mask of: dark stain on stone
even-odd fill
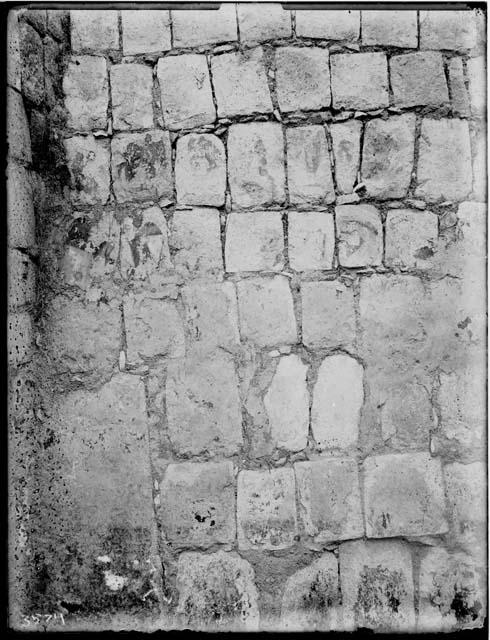
[[[469,619],[473,621],[477,619],[482,606],[478,600],[474,602],[473,606],[470,606],[468,601],[469,589],[463,588],[457,590],[455,585],[455,594],[452,602],[450,606],[451,610],[453,610],[456,618],[459,622],[463,622]]]
[[[426,260],[430,258],[434,255],[434,251],[431,247],[427,246],[423,247],[422,247],[415,252],[414,255],[415,258],[423,260]]]
[[[143,145],[133,142],[129,143],[123,154],[124,159],[119,166],[119,176],[124,170],[125,181],[130,181],[134,179],[138,170],[142,169],[148,178],[155,178],[157,165],[161,165],[165,163],[165,148],[161,141],[153,141],[150,135],[146,134]]]
[[[467,328],[467,327],[471,322],[471,318],[467,317],[466,318],[465,320],[460,322],[457,324],[458,328],[462,329],[462,330]]]
[[[367,623],[375,628],[388,623],[392,614],[398,613],[402,597],[406,593],[403,584],[403,577],[400,571],[391,571],[378,565],[377,567],[369,567],[365,566],[360,580],[355,608],[356,617],[361,625]]]
[[[302,596],[302,608],[306,610],[320,610],[332,607],[331,585],[320,572],[318,572],[310,587],[309,591]]]
[[[84,216],[75,220],[70,227],[68,232],[67,243],[76,246],[80,248],[84,248],[89,239],[90,229],[90,223]]]

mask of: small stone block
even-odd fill
[[[105,140],[99,140],[91,136],[76,136],[64,140],[68,166],[72,182],[72,198],[75,203],[87,205],[100,204],[106,204],[110,195],[110,174],[109,170],[110,156],[109,142]]]
[[[372,46],[374,45],[400,47],[401,48],[418,48],[418,32],[417,11],[403,10],[394,10],[368,10],[362,12],[362,41],[364,45]]]
[[[223,264],[219,212],[214,209],[203,209],[195,208],[191,210],[175,211],[171,226],[171,244],[175,269],[179,272],[188,277],[218,276],[223,273]]]
[[[312,47],[288,47],[278,47],[275,52],[276,72],[276,84],[277,96],[281,112],[285,113],[300,110],[317,110],[329,107],[331,103],[329,57],[328,49]]]
[[[327,10],[296,10],[296,36],[301,37],[331,40],[337,40],[355,41],[359,39],[360,21],[360,11],[352,10]]]
[[[237,30],[235,6],[233,3],[224,3],[216,10],[171,10],[173,26],[173,47],[193,47],[237,40]]]
[[[87,50],[100,52],[119,48],[118,11],[114,10],[70,10],[71,38],[72,53],[80,53]]]
[[[289,260],[291,268],[296,271],[315,270],[329,270],[333,268],[335,241],[334,219],[331,214],[324,212],[314,212],[289,212],[288,217],[288,232]]]
[[[394,104],[399,107],[426,106],[436,107],[449,102],[448,88],[444,68],[442,54],[438,52],[423,52],[410,53],[391,57],[389,62],[391,85],[393,93]]]
[[[281,271],[284,266],[284,239],[281,212],[254,212],[232,213],[228,215],[226,227],[225,260],[225,267],[227,272],[255,271]]]
[[[90,131],[94,129],[107,129],[107,113],[109,96],[107,66],[105,58],[97,56],[79,56],[73,58],[69,63],[63,79],[63,89],[65,96],[65,104],[68,114],[68,127],[78,131]]]
[[[385,263],[390,266],[395,266],[404,269],[423,269],[429,267],[436,248],[438,237],[438,216],[428,211],[421,211],[405,209],[394,209],[387,213],[385,228]]]
[[[177,196],[177,203],[182,204],[216,206],[222,206],[225,200],[226,180],[226,157],[224,145],[220,138],[211,134],[190,134],[177,139],[175,170],[175,176]]]
[[[122,39],[123,55],[128,56],[146,53],[147,54],[171,50],[171,39],[170,16],[169,11],[159,10],[145,10],[141,9],[132,11],[126,10],[121,11],[122,25]]]
[[[338,205],[335,210],[337,233],[339,245],[339,263],[346,267],[356,267],[381,265],[383,257],[383,232],[381,219],[378,210],[372,205],[358,204],[360,205]]]
[[[347,109],[372,110],[389,106],[388,74],[386,54],[379,52],[369,52],[371,53],[337,54],[331,56],[331,73],[332,101],[334,109]]]
[[[291,15],[290,11],[286,10],[278,3],[269,3],[265,2],[260,4],[260,8],[253,4],[237,3],[238,22],[240,33],[240,41],[243,43],[251,43],[274,39],[286,38],[290,37],[292,33],[291,22]]]
[[[335,161],[335,173],[336,183],[340,193],[347,194],[352,193],[355,184],[356,184],[360,161],[360,138],[362,126],[361,122],[355,118],[346,122],[336,123],[330,125],[330,132],[332,140],[333,153]]]
[[[112,66],[110,71],[112,102],[113,126],[115,131],[138,129],[148,129],[153,127],[153,111],[152,102],[153,80],[152,69],[148,66],[140,64],[120,64]]]

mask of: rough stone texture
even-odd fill
[[[434,425],[434,417],[430,396],[423,385],[415,383],[407,383],[394,388],[387,395],[381,409],[381,427],[383,440],[390,442],[391,446],[399,447],[403,449],[428,447],[429,441],[429,435]]]
[[[427,51],[400,55],[391,57],[389,62],[391,86],[393,92],[394,104],[400,107],[409,107],[421,105],[428,105],[436,107],[448,102],[449,98],[447,83],[444,70],[442,53]]]
[[[173,197],[173,186],[171,160],[171,150],[169,134],[165,131],[154,130],[140,133],[124,133],[113,136],[111,143],[111,166],[114,192],[117,202],[156,200]]]
[[[211,630],[257,631],[259,623],[258,595],[254,580],[254,572],[250,564],[237,554],[219,551],[208,555],[191,552],[181,553],[178,563],[178,584],[179,598],[177,612],[183,616],[184,625],[200,631],[204,628]]]
[[[97,56],[77,56],[69,64],[63,80],[63,88],[65,95],[65,105],[68,112],[68,127],[78,131],[90,131],[94,129],[103,129],[107,128],[108,89],[107,64],[105,58]]]
[[[177,202],[181,204],[219,206],[223,206],[225,199],[226,179],[226,157],[224,145],[220,138],[211,134],[189,134],[178,139],[176,148],[175,177],[177,197]]]
[[[445,506],[443,480],[440,460],[423,452],[408,454],[395,454],[369,457],[364,460],[364,495],[366,535],[373,538],[391,537],[399,535],[408,535],[419,536],[445,533],[448,529],[444,514]]]
[[[395,10],[370,10],[362,12],[362,41],[364,45],[390,46],[408,48],[418,48],[418,33],[417,12],[408,10],[399,11]]]
[[[323,281],[319,282],[303,282],[301,286],[302,322],[302,343],[309,348],[336,348],[353,349],[355,342],[355,322],[354,297],[352,287],[347,287],[339,281]]]
[[[316,110],[329,107],[331,103],[329,59],[329,53],[327,49],[319,48],[291,47],[279,47],[275,52],[276,75],[276,87],[279,106],[282,112],[290,112],[300,110]]]
[[[468,126],[467,121],[458,119],[447,119],[435,120],[424,117],[422,124],[418,163],[417,168],[417,186],[415,192],[416,197],[423,198],[431,202],[441,200],[464,200],[470,192],[472,187],[471,151]]]
[[[28,361],[32,358],[32,353],[34,341],[34,331],[33,320],[29,312],[13,312],[9,313],[8,322],[8,342],[7,346],[9,366],[16,367]]]
[[[162,497],[159,512],[162,525],[167,540],[178,545],[186,547],[193,545],[204,548],[217,543],[233,543],[236,534],[235,515],[235,481],[232,462],[209,463],[186,462],[168,465],[160,487]]]
[[[466,87],[465,76],[462,57],[454,57],[449,60],[448,66],[449,84],[452,108],[459,116],[468,116],[470,111],[468,91]],[[474,58],[467,61],[469,65]],[[470,82],[470,93],[471,91],[471,80]],[[483,83],[482,79],[479,80]]]
[[[225,266],[227,272],[256,271],[281,271],[284,266],[284,242],[282,221],[280,212],[269,212],[254,212],[232,213],[228,216],[226,225]]]
[[[276,123],[265,123],[233,124],[229,129],[227,146],[228,150],[228,173],[232,202],[234,207],[249,207],[265,205],[276,203],[281,204],[285,199],[285,178],[283,140],[281,126]]]
[[[295,463],[294,467],[297,486],[300,522],[305,533],[313,543],[320,544],[362,537],[364,532],[361,503],[361,496],[357,465],[355,459],[345,458],[325,458],[321,460]]]
[[[11,88],[7,86],[7,139],[9,156],[22,162],[29,163],[32,161],[31,143],[31,137],[23,100],[20,94]]]
[[[355,359],[343,354],[338,354],[326,357],[319,368],[316,382],[313,391],[313,399],[311,411],[311,426],[314,439],[319,449],[344,449],[356,445],[358,437],[360,412],[364,398],[363,381],[363,367]]]
[[[476,44],[477,16],[476,11],[420,11],[419,21],[420,23],[420,45],[421,49],[463,50],[472,48]]]
[[[380,119],[374,119],[366,123],[362,153],[361,179],[369,195],[380,199],[397,198],[402,198],[406,196],[412,178],[415,138],[415,127],[416,123],[414,114],[406,114],[399,116],[395,116],[386,120]]]
[[[7,15],[7,59],[6,64],[7,84],[12,88],[14,88],[20,91],[21,89],[21,63],[19,23],[18,16],[14,11],[10,11]]]
[[[214,122],[216,117],[216,113],[213,101],[208,68],[205,55],[191,54],[176,56],[170,56],[158,59],[157,70],[157,76],[160,86],[162,110],[165,123],[170,130],[178,130],[184,128],[191,128]]]
[[[480,57],[471,58],[466,61],[466,69],[469,82],[469,92],[472,115],[481,116],[485,113],[486,105],[485,80],[486,74],[486,62],[484,56],[478,56]]]
[[[203,209],[195,208],[191,210],[175,211],[171,225],[171,246],[173,253],[173,260],[175,268],[178,272],[188,277],[208,277],[221,274],[223,270],[223,262],[221,246],[219,212],[214,209]]]
[[[277,447],[293,451],[299,451],[305,448],[307,441],[309,422],[309,396],[306,383],[307,367],[296,354],[291,354],[280,359],[268,390],[264,397],[264,404],[269,423],[271,437]]]
[[[386,265],[398,267],[402,269],[423,269],[430,266],[430,261],[438,241],[438,216],[428,211],[419,211],[407,209],[396,209],[388,212],[385,225],[385,261]]]
[[[173,41],[174,47],[191,47],[237,40],[237,29],[235,7],[233,3],[221,5],[217,10],[171,10],[173,26]]]
[[[122,27],[122,49],[125,56],[147,53],[151,53],[171,50],[171,42],[170,15],[168,11],[158,10],[146,10],[141,9],[132,11],[126,10],[121,11]]]
[[[378,210],[372,205],[359,204],[361,205],[341,205],[336,207],[335,211],[337,236],[339,245],[338,250],[338,258],[341,265],[347,267],[358,267],[381,264],[383,257],[383,235],[381,219]]]
[[[153,80],[152,69],[146,65],[138,64],[121,64],[112,66],[110,70],[112,104],[113,126],[115,131],[138,129],[148,129],[153,127],[153,115],[152,100]]]
[[[237,3],[237,10],[238,24],[240,32],[240,42],[248,44],[267,40],[285,38],[290,37],[292,32],[291,23],[291,14],[278,3],[262,3],[259,12],[256,6],[242,3]]]
[[[99,140],[91,136],[77,136],[64,140],[68,166],[72,182],[72,198],[75,204],[91,205],[107,203],[110,195],[110,174],[109,170],[110,154],[109,143],[105,140]]]
[[[371,541],[355,541],[342,544],[339,551],[340,570],[340,578],[343,608],[343,629],[352,630],[358,627],[371,629],[377,632],[413,632],[415,624],[414,595],[411,554],[407,545],[398,541],[375,542]]]
[[[360,18],[360,11],[350,10],[330,10],[326,11],[310,10],[296,10],[296,36],[301,37],[334,40],[342,40],[353,41],[357,40],[359,36]]]
[[[32,304],[36,299],[36,270],[35,265],[28,255],[16,249],[8,249],[7,254],[8,292],[9,306],[15,307]]]
[[[330,61],[331,71],[332,104],[335,109],[352,109],[371,110],[388,106],[389,102],[388,83],[388,73],[386,55],[381,52],[346,54],[333,54]]]
[[[219,118],[243,115],[254,113],[269,113],[273,109],[267,80],[263,48],[259,47],[243,52],[232,52],[213,57],[211,61],[211,68]]]
[[[327,204],[335,201],[335,195],[328,146],[324,128],[320,125],[311,125],[303,127],[287,128],[286,136],[288,165],[287,169],[289,196],[291,204],[296,206],[307,207],[313,204]]]
[[[45,90],[43,72],[44,61],[43,50],[43,42],[41,36],[30,25],[23,22],[20,26],[20,43],[21,65],[21,82],[23,95],[36,105],[40,106],[43,102],[45,94]]]
[[[237,481],[237,521],[238,543],[240,550],[256,549],[271,550],[285,549],[293,545],[297,529],[295,497],[295,484],[293,468],[281,468],[269,470],[244,470],[239,473]]]
[[[169,361],[167,368],[166,393],[166,406],[169,438],[175,451],[183,455],[195,455],[207,452],[211,455],[218,453],[229,455],[237,452],[242,442],[241,417],[237,378],[232,358],[223,351],[218,351],[210,357],[202,358],[202,352],[188,350],[185,359]]]
[[[35,242],[35,222],[34,213],[33,192],[28,173],[23,167],[15,162],[8,162],[6,175],[7,177],[7,209],[9,213],[7,224],[8,240],[9,247],[17,247],[28,248],[33,246]]]
[[[313,270],[329,270],[333,268],[335,240],[334,217],[329,213],[310,211],[312,212],[289,212],[288,217],[288,246],[290,267],[296,271]]]
[[[357,180],[357,174],[359,169],[360,153],[360,140],[362,125],[359,120],[351,120],[344,123],[336,123],[329,126],[330,133],[332,140],[333,154],[335,162],[335,178],[337,187],[342,194],[351,193]]]
[[[291,291],[289,285],[288,279],[282,276],[276,276],[272,278],[251,278],[237,282],[238,303],[240,324],[241,339],[261,347],[285,344],[293,344],[297,342],[297,332]]]
[[[71,38],[71,45],[73,53],[79,53],[88,50],[98,52],[106,51],[112,49],[117,49],[119,45],[118,12],[105,10],[92,10],[70,10]]]

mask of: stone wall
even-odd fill
[[[50,623],[80,627],[330,630],[439,631],[482,626],[486,618],[485,311],[486,215],[485,16],[479,11],[288,11],[280,5],[226,4],[217,11],[163,10],[70,10],[71,47],[52,76],[48,52],[64,31],[49,31],[52,11],[21,14],[24,76],[16,75],[10,90],[16,115],[24,97],[32,108],[31,133],[51,117],[50,90],[62,89],[65,110],[47,130],[41,153],[55,157],[38,170],[49,178],[48,201],[36,216],[40,257],[35,354],[19,346],[14,365],[24,371],[37,362],[36,439],[28,450],[24,433],[18,436],[29,507],[20,556],[29,559],[20,579],[27,594],[17,626],[57,613]],[[35,292],[10,275],[17,309],[9,318],[27,334]],[[10,144],[20,187],[28,185],[28,128]],[[29,260],[34,241],[27,231],[12,245],[11,275]],[[9,212],[11,238],[22,215],[34,220],[28,198],[17,194]],[[43,44],[45,76],[35,83],[37,41]],[[33,14],[48,15],[43,32]],[[16,498],[19,510],[27,503],[22,491]]]

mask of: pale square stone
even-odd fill
[[[71,48],[73,53],[79,53],[86,50],[101,51],[115,49],[119,48],[118,11],[105,9],[101,10],[70,10],[71,40]]]
[[[360,165],[360,140],[362,125],[358,119],[353,119],[345,122],[335,123],[331,124],[329,128],[332,141],[333,154],[335,161],[335,176],[337,187],[341,193],[345,194],[352,193],[357,177]]]
[[[218,116],[219,118],[260,113],[271,113],[273,108],[266,73],[264,53],[261,47],[241,52],[231,52],[212,57],[211,64],[213,83],[217,104]]]
[[[332,40],[341,40],[354,41],[359,38],[360,22],[360,11],[350,10],[301,10],[296,10],[296,36],[302,37]]]
[[[292,33],[291,18],[291,13],[283,8],[280,3],[270,3],[264,2],[258,6],[253,3],[248,4],[244,3],[238,3],[237,8],[238,22],[240,33],[240,41],[243,43],[251,43],[274,39],[286,38],[290,37]]]
[[[170,12],[163,10],[148,10],[140,9],[135,11],[125,10],[121,11],[122,25],[122,39],[123,55],[128,56],[146,53],[153,53],[171,50]]]
[[[252,212],[232,213],[228,215],[226,224],[225,263],[226,271],[230,272],[251,271],[262,271],[266,270],[279,271],[284,268],[284,239],[281,212]]]
[[[212,134],[189,134],[181,137],[177,140],[175,170],[175,175],[177,198],[179,204],[222,206],[225,200],[226,180],[226,156],[224,144],[220,138]]]
[[[237,29],[235,7],[234,3],[224,3],[216,10],[171,10],[173,26],[173,47],[193,47],[237,40]]]
[[[329,107],[331,103],[329,57],[328,49],[312,47],[296,47],[288,46],[277,48],[275,52],[276,74],[276,87],[279,106],[282,112],[290,112],[300,110],[316,110]]]
[[[449,102],[449,96],[442,55],[440,52],[425,51],[405,54],[391,57],[389,63],[391,85],[393,93],[394,105],[401,107],[409,107],[421,105],[425,105],[437,107]]]
[[[174,253],[173,257],[174,265],[177,271],[188,277],[218,276],[223,273],[223,266],[219,212],[214,209],[205,209],[195,208],[191,210],[175,211],[171,225],[171,246]]]
[[[391,46],[403,48],[418,48],[418,33],[417,12],[408,10],[396,10],[395,8],[391,10],[367,10],[362,12],[362,41],[364,45],[373,46],[371,45]]]
[[[470,49],[476,45],[477,39],[477,12],[473,10],[449,11],[421,10],[419,18],[420,26],[420,49],[464,50]]]
[[[297,529],[294,473],[292,468],[279,468],[268,470],[245,470],[238,473],[237,490],[237,521],[238,545],[241,550],[257,549],[268,550],[274,550],[285,549],[293,545]]]
[[[396,209],[388,211],[385,226],[385,261],[387,265],[408,269],[414,268],[423,269],[431,266],[431,260],[436,248],[438,237],[438,216],[428,211],[421,211],[406,209]]]
[[[297,271],[314,270],[331,270],[333,266],[335,245],[334,215],[324,212],[312,212],[289,212],[288,217],[288,234],[289,260],[291,268]]]
[[[78,204],[106,204],[110,195],[110,175],[109,168],[111,155],[108,141],[96,139],[92,136],[76,136],[65,140],[65,147],[67,158],[67,162],[72,182],[72,200]]]
[[[335,109],[350,109],[371,110],[389,106],[388,74],[386,54],[379,52],[370,52],[368,53],[340,54],[331,55],[331,70],[332,104]]]
[[[65,96],[65,104],[68,114],[67,126],[78,131],[89,131],[93,129],[107,129],[107,113],[109,97],[107,64],[105,58],[97,56],[79,56],[71,59],[63,78],[63,89]]]
[[[372,205],[361,204],[357,205],[338,205],[335,210],[337,234],[339,244],[338,251],[338,258],[341,265],[347,267],[358,267],[381,264],[383,257],[383,232],[381,218],[378,210]]]
[[[151,67],[141,64],[120,64],[112,66],[110,70],[113,120],[114,130],[148,129],[153,127],[153,108],[152,103],[153,81],[153,75]]]

